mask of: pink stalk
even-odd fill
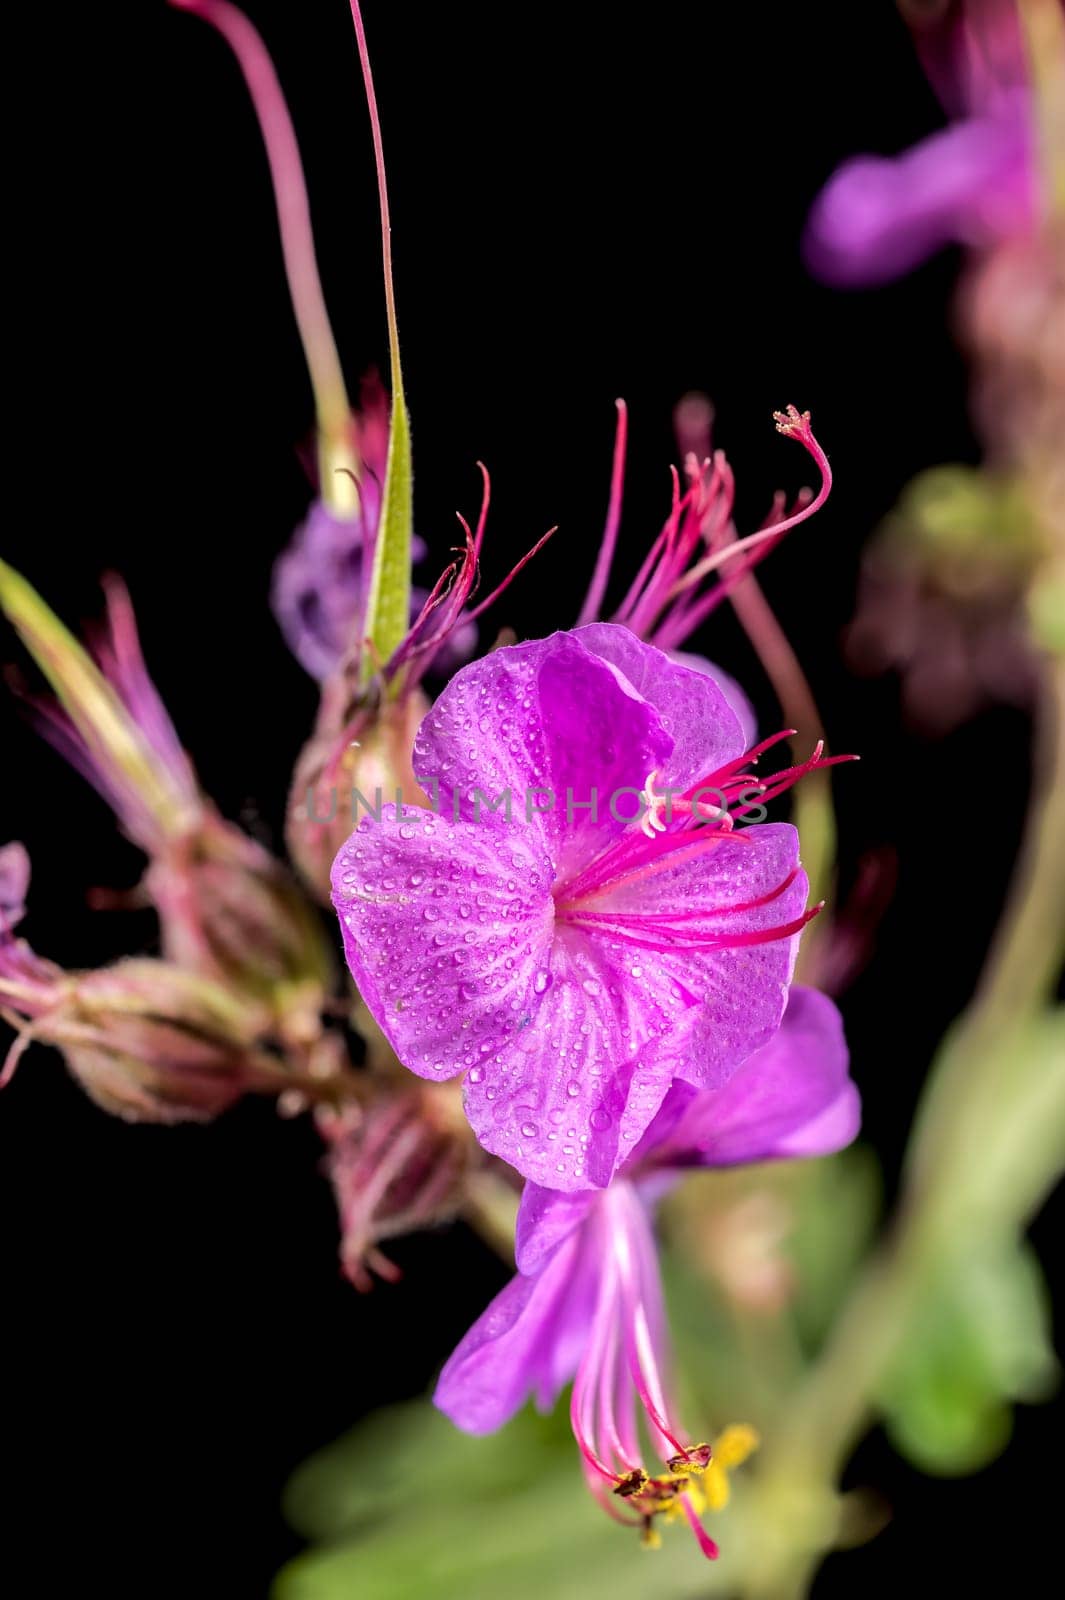
[[[399,358],[399,345],[392,263],[390,212],[380,124],[372,71],[359,1],[349,0],[356,35],[370,118],[377,176],[382,236],[382,251],[390,353],[391,387],[394,407],[400,405],[403,389]]]
[[[826,456],[812,432],[807,414],[799,414],[794,407],[789,407],[787,413],[775,413],[778,431],[799,440],[818,465],[821,476],[820,488],[813,498],[790,516],[733,543],[723,549],[712,552],[673,585],[667,598],[673,598],[691,588],[712,572],[716,571],[740,554],[764,547],[791,529],[812,517],[826,501],[832,486],[832,472]]]
[[[627,405],[620,397],[616,402],[617,420],[610,495],[605,529],[591,583],[579,616],[577,626],[582,626],[598,619],[607,585],[615,551],[620,520],[627,441]]]
[[[228,43],[242,71],[257,116],[270,168],[288,285],[311,380],[320,429],[334,443],[348,440],[350,409],[342,371],[325,305],[315,252],[306,185],[296,135],[277,75],[260,35],[249,20],[227,0],[169,0],[172,5],[196,15],[214,27]]]

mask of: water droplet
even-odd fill
[[[535,1123],[526,1121],[521,1126],[520,1132],[523,1138],[529,1140],[535,1139],[539,1131]]]
[[[571,1081],[567,1084],[566,1091],[567,1095],[571,1098],[576,1098],[580,1092],[580,1085],[575,1081]]]
[[[613,1119],[610,1112],[604,1107],[600,1106],[594,1109],[589,1118],[590,1126],[597,1131],[603,1131],[611,1126]]]
[[[552,982],[552,976],[550,972],[545,969],[540,969],[535,973],[533,983],[534,991],[538,994],[544,993],[550,986]]]
[[[411,874],[408,880],[411,887],[418,887],[424,880],[424,873],[416,872]]]
[[[485,1073],[484,1067],[480,1065],[474,1065],[469,1071],[467,1075],[470,1082],[475,1084],[479,1083],[483,1080]]]

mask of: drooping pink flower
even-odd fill
[[[795,987],[780,1031],[717,1090],[675,1085],[637,1148],[605,1192],[564,1194],[529,1183],[521,1199],[516,1244],[518,1273],[473,1326],[443,1368],[434,1401],[460,1428],[478,1435],[496,1430],[532,1395],[541,1409],[550,1409],[565,1384],[573,1379],[571,1417],[588,1485],[600,1504],[617,1519],[640,1525],[652,1543],[654,1519],[685,1517],[708,1557],[718,1552],[698,1520],[704,1501],[713,1509],[724,1500],[710,1447],[692,1442],[679,1419],[671,1382],[668,1330],[651,1222],[652,1205],[684,1170],[826,1154],[847,1145],[857,1132],[860,1111],[838,1013],[831,1002],[815,991]],[[638,1421],[664,1469],[648,1471]]]
[[[614,624],[597,624],[496,652],[457,673],[423,723],[414,745],[415,775],[440,809],[382,807],[379,817],[367,815],[338,855],[331,880],[349,965],[368,1008],[405,1066],[438,1082],[465,1073],[465,1110],[481,1143],[536,1182],[565,1191],[604,1186],[647,1128],[673,1080],[718,1087],[780,1026],[799,932],[809,916],[795,830],[788,825],[732,825],[821,761],[819,753],[760,787],[750,775],[740,725],[717,686]]]
[[[897,157],[861,156],[850,159],[833,175],[815,202],[807,227],[804,252],[813,271],[828,282],[843,285],[880,284],[902,275],[949,242],[981,248],[1031,229],[1038,217],[1038,183],[1032,103],[1016,8],[1011,0],[963,0],[944,23],[936,23],[927,33],[915,22],[927,68],[953,119],[950,126]]]

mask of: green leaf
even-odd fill
[[[591,1591],[618,1600],[683,1600],[734,1592],[747,1547],[741,1487],[728,1511],[714,1520],[713,1531],[723,1542],[723,1558],[712,1567],[705,1562],[685,1525],[664,1528],[662,1549],[643,1552],[637,1529],[619,1526],[598,1507],[586,1489],[563,1402],[547,1418],[526,1410],[498,1434],[478,1439],[460,1433],[426,1401],[375,1414],[298,1469],[286,1494],[286,1513],[299,1531],[325,1541],[288,1564],[276,1579],[271,1600],[407,1600],[414,1595],[431,1595],[434,1600],[471,1600],[504,1595],[509,1600],[587,1600]]]
[[[417,1402],[377,1411],[344,1436],[322,1449],[296,1470],[285,1491],[284,1508],[287,1521],[308,1539],[333,1538],[393,1513],[411,1499],[430,1501],[445,1508],[460,1507],[470,1496],[482,1500],[503,1494],[560,1458],[572,1458],[574,1447],[564,1413],[544,1417],[531,1410],[522,1413],[504,1430],[482,1439],[465,1435],[429,1403]]]
[[[899,1450],[926,1472],[950,1475],[972,1472],[995,1458],[1009,1440],[1012,1400],[1043,1400],[1056,1381],[1057,1367],[1049,1336],[1047,1297],[1038,1262],[1030,1249],[1014,1240],[999,1240],[982,1247],[971,1245],[929,1274],[925,1295],[912,1323],[909,1341],[883,1387],[881,1399],[888,1431]]]
[[[872,1150],[859,1144],[828,1158],[791,1164],[782,1171],[795,1185],[796,1226],[787,1245],[787,1253],[795,1268],[797,1285],[794,1313],[802,1344],[812,1350],[819,1346],[845,1296],[847,1287],[871,1244],[883,1199],[878,1161]]]
[[[403,391],[397,344],[393,351],[391,425],[380,521],[376,539],[367,612],[367,634],[373,649],[366,652],[363,663],[363,680],[370,679],[379,664],[386,662],[406,635],[410,625],[411,581],[411,550],[413,519],[413,478],[409,418]]]

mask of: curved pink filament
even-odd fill
[[[719,1552],[719,1547],[706,1531],[701,1522],[688,1494],[682,1493],[680,1497],[686,1517],[704,1556],[708,1559],[717,1559]]]
[[[666,598],[674,598],[701,581],[703,577],[727,564],[736,556],[765,546],[814,515],[825,502],[832,488],[832,472],[825,453],[807,426],[803,431],[795,432],[790,436],[797,437],[817,463],[821,476],[820,488],[814,497],[790,516],[711,553],[687,572],[673,586]],[[715,601],[722,596],[715,590]]]

